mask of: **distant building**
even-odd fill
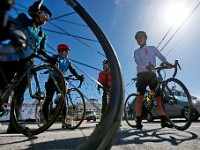
[[[102,107],[102,104],[97,102],[99,101],[96,99],[90,99],[89,101],[85,103],[86,111],[90,110],[97,111],[101,111]],[[83,104],[79,104],[78,109],[80,111],[82,111],[83,107]]]

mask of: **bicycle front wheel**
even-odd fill
[[[124,105],[124,118],[128,125],[133,128],[136,128],[136,122],[135,124],[136,116],[136,112],[135,108],[136,102],[136,96],[138,95],[134,94],[130,94],[127,98]]]
[[[107,106],[106,111],[101,119],[101,123],[97,126],[89,137],[79,145],[78,149],[110,149],[117,133],[120,125],[122,116],[124,100],[124,88],[122,76],[121,69],[117,56],[111,44],[105,35],[99,27],[98,25],[92,18],[79,3],[75,0],[66,0],[66,1],[76,12],[84,21],[92,31],[98,40],[103,50],[108,61],[110,70],[112,83],[111,87],[110,96],[109,102]],[[89,59],[91,55],[88,55],[87,59]],[[96,60],[95,58],[95,62],[96,64]]]
[[[50,65],[43,65],[41,66],[37,66],[31,69],[30,77],[28,83],[29,86],[26,87],[26,90],[23,96],[24,99],[22,104],[19,104],[18,93],[18,92],[15,93],[11,106],[11,119],[12,123],[17,130],[23,134],[27,136],[36,135],[46,130],[55,122],[61,111],[63,107],[64,102],[66,93],[66,87],[65,80],[62,73],[57,67]],[[45,119],[43,112],[42,106],[46,99],[47,91],[46,93],[47,87],[44,85],[46,85],[46,81],[50,79],[52,80],[51,88],[54,88],[55,92],[54,92],[52,100],[47,108],[47,110],[48,120]],[[27,76],[25,76],[23,80],[27,80]],[[23,86],[25,86],[21,84],[20,83],[19,88]],[[55,79],[59,77],[59,82]],[[22,108],[19,107],[22,106]]]
[[[191,97],[188,90],[183,83],[179,80],[175,78],[171,78],[166,80],[164,85],[163,86],[164,95],[163,99],[164,103],[164,107],[166,115],[169,121],[173,126],[175,128],[179,130],[184,130],[188,129],[191,124],[193,117],[193,107]]]
[[[68,89],[66,97],[66,111],[63,111],[65,117],[64,119],[65,127],[69,128],[70,129],[75,129],[79,127],[84,120],[85,112],[85,101],[83,95],[80,90],[79,90],[76,88],[71,88],[69,89]]]

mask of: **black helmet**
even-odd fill
[[[49,15],[50,18],[52,15],[51,11],[44,5],[41,5],[40,9],[39,7],[38,9],[40,2],[41,1],[36,1],[38,2],[34,2],[33,5],[30,6],[28,10],[28,13],[32,18],[35,17],[37,12],[42,11],[43,11]]]
[[[139,35],[141,37],[145,37],[147,40],[147,34],[143,31],[138,31],[135,35],[135,37],[136,39]]]
[[[105,61],[104,59],[102,65],[107,64],[108,64],[108,62],[106,58]]]

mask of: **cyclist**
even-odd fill
[[[111,77],[110,70],[107,59],[105,59],[102,64],[103,66],[103,71],[100,72],[98,76],[98,82],[101,84],[98,84],[98,88],[97,89],[100,93],[100,88],[104,89],[103,90],[102,103],[101,118],[102,118],[105,113],[109,98],[109,94],[111,89]]]
[[[41,7],[39,7],[40,1],[36,1],[38,2],[34,2],[30,7],[29,6],[28,13],[31,18],[30,20],[24,13],[20,13],[15,19],[15,23],[16,22],[19,28],[24,29],[29,37],[29,42],[31,41],[32,45],[28,45],[31,46],[28,48],[32,49],[36,49],[39,46],[40,51],[42,55],[49,59],[50,62],[55,60],[48,56],[45,52],[47,37],[47,36],[42,30],[42,25],[47,23],[50,18],[52,15],[51,11],[44,5],[41,5]],[[17,78],[23,74],[27,67],[29,58],[21,59],[12,61],[6,60],[1,60],[0,63],[1,74],[0,83],[0,90],[4,89],[6,85],[8,85],[15,75],[16,79]],[[15,94],[18,101],[18,103],[17,116],[21,111],[23,101],[23,97],[26,87],[28,83],[26,76],[21,82],[18,88],[16,89]],[[7,133],[15,133],[17,132],[11,123],[10,123],[7,130]]]
[[[78,79],[82,81],[84,80],[84,79],[83,75],[78,75],[77,71],[74,68],[71,62],[68,58],[69,53],[70,51],[70,47],[68,45],[64,44],[59,44],[57,47],[58,55],[54,55],[54,56],[57,60],[58,61],[57,64],[60,70],[65,74],[68,69],[69,69],[72,74]],[[46,89],[46,99],[43,105],[43,114],[46,121],[48,121],[48,107],[50,104],[52,100],[53,96],[56,91],[56,89],[53,82],[51,78],[49,78],[45,85]],[[65,128],[66,126],[65,122],[66,114],[66,104],[63,109],[62,128]],[[55,78],[58,82],[59,84],[59,79],[55,77]]]
[[[138,94],[136,102],[136,127],[137,129],[141,129],[143,128],[141,116],[142,110],[142,103],[144,98],[145,90],[146,92],[146,87],[149,86],[151,91],[154,92],[154,91],[157,86],[158,82],[154,67],[156,66],[156,57],[158,57],[163,63],[167,63],[170,69],[170,65],[165,58],[156,47],[152,46],[147,46],[146,44],[147,36],[145,32],[143,31],[138,31],[135,36],[135,38],[137,42],[140,47],[134,51],[134,55],[135,61],[137,65],[137,81],[136,85]],[[162,128],[167,127],[171,128],[172,126],[167,122],[163,108],[162,103],[162,93],[160,89],[159,88],[159,92],[155,94],[155,99],[157,103],[157,109],[160,115],[161,119],[161,126]],[[151,65],[148,64],[150,63]]]

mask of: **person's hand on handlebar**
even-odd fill
[[[155,66],[151,64],[145,67],[145,69],[149,71],[155,70]]]
[[[165,66],[169,69],[173,68],[175,66],[170,63],[166,62],[163,63],[161,63],[160,66]]]
[[[166,64],[169,69],[173,68],[175,66],[173,65],[172,64],[167,62],[167,64]]]
[[[53,65],[54,65],[58,62],[57,57],[56,55],[50,56],[47,54],[45,49],[40,49],[36,52],[40,55],[41,55],[47,59],[47,62]]]
[[[76,78],[79,79],[82,83],[84,80],[84,75],[80,75]]]

